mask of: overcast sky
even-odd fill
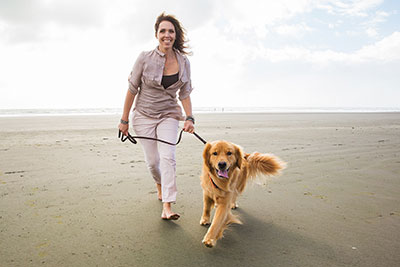
[[[140,51],[155,49],[158,40],[154,37],[154,23],[157,16],[164,11],[177,17],[187,30],[190,45],[193,55],[188,57],[191,63],[193,91],[192,102],[195,107],[223,106],[230,107],[400,107],[400,0],[267,0],[261,1],[245,0],[188,0],[184,1],[172,0],[0,0],[0,108],[95,108],[99,107],[122,108],[125,94],[128,87],[127,78]]]

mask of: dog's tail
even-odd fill
[[[250,154],[245,153],[245,158],[248,163],[248,178],[253,179],[259,174],[268,175],[275,175],[279,174],[281,170],[282,170],[286,167],[286,163],[279,158],[273,155],[269,154],[265,154],[254,152]]]

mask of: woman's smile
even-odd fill
[[[160,50],[163,50],[170,49],[174,43],[176,38],[176,34],[174,25],[171,22],[167,21],[162,21],[159,26],[159,28],[156,36],[159,41],[160,46]]]

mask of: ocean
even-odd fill
[[[356,107],[193,107],[193,114],[204,113],[371,113],[394,112],[400,112],[400,107],[389,108],[387,107],[368,107],[364,108]],[[115,115],[122,114],[122,108],[82,108],[78,109],[74,109],[0,109],[0,117],[16,117],[39,116],[52,116],[75,115],[77,116],[82,115]]]

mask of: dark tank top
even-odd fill
[[[161,84],[164,88],[165,89],[167,88],[178,81],[179,71],[178,73],[171,75],[163,75],[161,82]]]

